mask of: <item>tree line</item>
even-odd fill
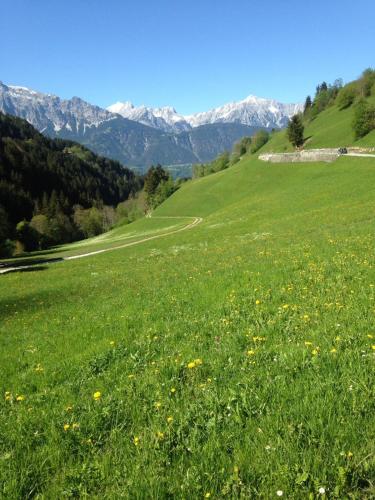
[[[375,129],[375,107],[367,98],[371,96],[375,96],[375,70],[371,68],[367,68],[362,74],[359,79],[344,85],[341,79],[337,79],[331,86],[323,82],[317,86],[313,100],[310,95],[306,97],[303,113],[298,114],[293,116],[289,122],[287,130],[287,136],[292,145],[296,147],[302,146],[304,142],[304,124],[315,119],[320,113],[331,106],[336,105],[342,111],[354,105],[354,116],[351,124],[355,140],[362,138],[370,132]]]
[[[27,122],[19,118],[0,113],[0,252],[2,256],[10,255],[16,250],[33,250],[55,244],[69,242],[99,233],[106,229],[114,219],[114,206],[134,195],[142,188],[143,179],[117,162],[96,155],[84,147],[74,142],[44,137]]]
[[[25,120],[0,113],[0,257],[6,257],[26,251],[43,250],[53,245],[70,242],[98,235],[116,226],[130,223],[141,217],[148,211],[153,209],[179,188],[183,180],[173,181],[170,175],[161,165],[151,166],[145,176],[139,176],[119,163],[96,155],[86,148],[74,142],[44,137]]]

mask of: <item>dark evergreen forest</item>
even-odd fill
[[[0,113],[0,245],[3,254],[9,252],[11,241],[17,240],[24,244],[25,250],[76,240],[85,236],[78,222],[83,217],[77,216],[77,211],[81,214],[86,210],[93,207],[99,212],[105,206],[112,207],[127,199],[142,187],[142,179],[118,162],[96,155],[83,146],[71,141],[47,138],[34,129],[29,123],[22,119]]]

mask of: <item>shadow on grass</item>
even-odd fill
[[[27,263],[30,262],[34,262],[34,257],[40,257],[41,260],[45,255],[47,259],[49,255],[57,254],[63,252],[65,249],[56,247],[55,248],[51,248],[47,250],[42,250],[28,253],[24,253],[8,258],[4,259],[0,259],[0,267],[3,265],[9,265],[13,266],[21,262]],[[35,263],[36,261],[39,259],[35,259]]]
[[[35,265],[25,268],[14,268],[10,269],[5,273],[3,274],[17,273],[15,272],[22,273],[31,272],[47,270],[49,268],[45,265]]]
[[[303,146],[304,146],[311,140],[313,136],[311,135],[309,136],[304,138],[304,141]]]
[[[27,271],[34,267],[52,263],[60,262],[64,260],[62,257],[56,257],[56,258],[34,259],[36,260],[24,259],[20,258],[16,260],[8,261],[0,263],[0,271],[5,270],[11,268],[16,268],[26,266],[31,266],[22,270]],[[18,269],[14,269],[15,272]],[[12,271],[7,271],[10,272]]]
[[[5,285],[0,296],[0,325],[6,319],[16,317],[20,314],[24,314],[31,315],[37,312],[40,313],[38,321],[46,317],[51,314],[51,309],[56,315],[56,310],[58,310],[62,302],[68,307],[72,306],[75,307],[82,291],[78,289],[72,292],[70,285],[63,285],[58,281],[54,282],[52,289],[49,285],[48,277],[43,275],[41,284],[47,288],[36,290],[26,287],[20,291],[12,288],[8,294]],[[48,270],[48,266],[38,266],[44,269],[34,268],[14,271],[17,272],[35,272],[41,270]],[[0,275],[0,285],[3,278]]]
[[[34,251],[36,252],[25,253],[18,256],[12,257],[17,260],[19,258],[32,258],[35,256],[43,256],[47,254],[48,255],[62,252],[65,249],[58,247],[51,247],[51,248],[44,250]]]

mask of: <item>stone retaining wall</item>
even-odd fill
[[[302,151],[291,153],[268,153],[259,155],[259,159],[265,161],[273,163],[313,162],[323,161],[324,162],[332,162],[336,160],[340,155],[338,148],[332,149],[314,149]]]

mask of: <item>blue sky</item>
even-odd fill
[[[135,0],[5,0],[0,3],[0,80],[8,84],[22,85],[68,98],[76,95],[101,106],[107,106],[118,100],[153,106],[172,105],[183,114],[201,111],[253,94],[263,97],[271,97],[284,102],[298,102],[314,91],[316,84],[324,79],[330,82],[340,76],[346,81],[356,78],[364,68],[375,65],[375,0],[268,0]]]

